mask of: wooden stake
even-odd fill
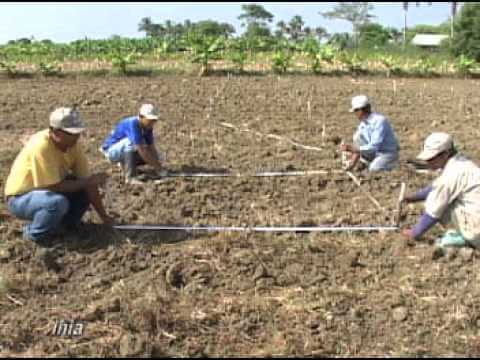
[[[399,227],[401,216],[403,202],[405,195],[406,185],[403,181],[402,183],[398,201],[397,206],[396,216],[395,223],[394,225],[398,227]]]
[[[355,182],[360,189],[375,205],[378,209],[384,211],[382,212],[386,212],[385,208],[383,208],[377,200],[367,191],[362,188],[361,185],[360,181],[349,171],[346,171],[347,175]]]

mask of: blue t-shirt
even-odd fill
[[[140,121],[138,116],[133,116],[129,117],[123,118],[105,141],[102,146],[103,150],[107,150],[113,145],[127,137],[133,145],[140,145],[145,144],[149,145],[153,144],[153,129],[142,129],[140,125]]]

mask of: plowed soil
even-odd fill
[[[270,233],[120,231],[104,228],[92,211],[85,216],[86,225],[78,233],[66,235],[57,248],[53,265],[41,260],[37,246],[21,238],[21,221],[9,217],[4,203],[0,227],[0,356],[54,356],[271,356],[480,355],[479,271],[480,263],[476,255],[462,252],[433,261],[431,241],[445,230],[439,225],[420,242],[408,243],[398,232]],[[11,165],[27,134],[47,127],[49,113],[56,107],[77,103],[89,127],[82,139],[93,171],[108,171],[111,175],[104,194],[107,207],[119,223],[241,226],[392,225],[401,182],[406,182],[410,192],[429,183],[435,174],[417,174],[404,162],[420,152],[424,138],[434,129],[452,133],[460,150],[475,159],[480,159],[479,138],[480,103],[478,95],[480,81],[453,79],[400,79],[296,76],[224,77],[205,78],[165,76],[155,77],[33,79],[1,80],[0,103],[0,182],[2,190]],[[142,188],[124,185],[120,171],[106,161],[97,149],[120,117],[134,114],[144,101],[159,105],[164,120],[155,127],[157,145],[166,155],[169,171],[226,171],[250,175],[257,171],[340,170],[339,140],[350,141],[358,122],[348,111],[352,95],[365,93],[374,100],[374,109],[390,118],[402,145],[401,166],[393,172],[372,175],[362,171],[355,173],[362,183],[360,187],[343,173],[298,177],[171,178],[162,183],[147,182]],[[82,320],[85,325],[83,336],[67,338],[52,335],[56,320]],[[286,137],[301,144],[320,147],[321,151],[305,150],[284,141],[222,126],[223,121],[241,128]],[[413,225],[422,211],[421,203],[405,208],[401,226]],[[367,191],[381,204],[381,210],[366,196]]]

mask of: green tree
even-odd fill
[[[327,43],[327,44],[339,49],[342,50],[346,48],[353,47],[354,43],[353,39],[349,33],[334,33],[329,39]]]
[[[381,25],[376,23],[370,23],[359,26],[359,41],[360,45],[368,47],[378,46],[382,46],[386,45],[391,38],[391,34],[389,30],[385,28]]]
[[[480,3],[476,2],[465,3],[461,9],[457,19],[454,25],[455,32],[452,43],[452,49],[455,56],[465,55],[470,58],[475,59],[478,63],[480,60]]]
[[[271,32],[267,24],[272,22],[274,17],[271,13],[266,10],[263,6],[256,4],[247,4],[241,6],[243,13],[237,18],[242,21],[241,26],[246,28],[245,36],[271,36]]]
[[[201,63],[201,69],[200,76],[205,76],[209,74],[211,70],[210,67],[210,61],[213,60],[220,59],[220,50],[224,49],[225,43],[225,39],[222,37],[206,36],[202,36],[195,33],[190,33],[187,38],[187,42],[188,42],[191,53],[191,61],[195,63]]]
[[[297,41],[303,38],[305,34],[304,24],[303,18],[299,15],[294,15],[288,24],[288,32],[290,36],[290,40]]]
[[[277,29],[275,32],[275,37],[280,38],[285,38],[288,32],[288,27],[284,20],[278,21],[276,25]]]
[[[191,25],[189,31],[195,31],[200,35],[217,37],[221,36],[228,37],[235,33],[235,28],[231,24],[225,23],[221,23],[211,20],[206,20],[195,23]]]
[[[347,21],[352,24],[355,42],[356,45],[359,31],[359,27],[370,22],[370,18],[371,19],[375,17],[370,13],[373,9],[373,5],[372,5],[367,2],[341,2],[331,11],[320,13],[323,16],[329,19],[338,19]]]
[[[152,22],[150,17],[144,17],[146,18],[142,18],[138,26],[138,31],[143,32],[145,32],[147,37],[156,37],[163,36],[165,32],[165,28],[160,24],[156,24]]]

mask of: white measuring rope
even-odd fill
[[[222,231],[239,232],[323,232],[356,231],[394,231],[399,229],[398,226],[330,226],[326,225],[306,227],[269,227],[257,226],[253,227],[225,226],[197,226],[175,225],[117,225],[113,228],[120,230],[170,230],[201,231],[205,231],[218,232]]]
[[[163,177],[165,178],[174,177],[270,177],[293,176],[298,176],[319,175],[340,174],[344,171],[334,170],[309,170],[307,171],[297,171],[275,172],[260,172],[251,174],[245,173],[191,173],[187,172],[175,173],[170,173]],[[162,178],[157,181],[162,183]]]

